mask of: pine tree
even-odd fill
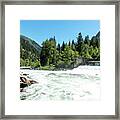
[[[65,45],[64,40],[61,47],[62,52],[63,50],[64,52]]]
[[[82,35],[83,34],[79,33],[77,39],[76,49],[79,53],[81,56],[81,52],[82,46],[81,48],[82,45],[83,43],[84,45]]]
[[[86,37],[85,35],[85,38],[84,43],[88,45],[90,45],[90,42],[88,34]]]
[[[59,43],[58,42],[57,49],[59,52],[60,53],[61,52],[61,48]]]

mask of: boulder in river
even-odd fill
[[[21,75],[20,78],[20,88],[24,88],[31,85],[32,84],[39,83],[36,81],[31,79],[26,76],[28,74],[24,75]],[[20,91],[21,91],[21,90],[20,89]]]

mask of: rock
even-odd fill
[[[39,83],[37,81],[31,80],[30,79],[30,83],[32,84]]]
[[[20,82],[26,83],[26,80],[28,80],[24,77],[20,77]]]
[[[20,91],[23,92],[23,88],[24,88],[31,85],[32,84],[39,83],[37,81],[33,80],[32,80],[26,76],[20,75],[20,89],[21,87]],[[25,75],[27,75],[26,73]]]
[[[28,74],[24,74],[26,73],[22,74],[25,76],[30,75]]]
[[[20,83],[20,88],[23,88],[28,86],[28,84],[26,83]]]
[[[27,91],[23,88],[20,88],[20,92],[25,92]]]

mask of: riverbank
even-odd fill
[[[69,66],[65,67],[66,66],[62,67],[55,67],[55,65],[43,66],[37,67],[25,66],[21,66],[20,69],[24,69],[37,70],[43,70],[56,71],[62,71],[60,70],[64,71],[68,70],[72,70],[80,66],[82,67],[83,66],[94,66],[92,67],[96,66],[100,66],[100,61],[84,61],[84,63],[79,63],[75,65],[73,64]]]

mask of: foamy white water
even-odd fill
[[[38,81],[36,82],[40,82],[38,84],[34,84],[28,87],[24,88],[24,92],[22,92],[20,93],[20,97],[21,99],[32,100],[45,100],[43,101],[50,100],[99,100],[100,98],[100,66],[79,66],[79,67],[72,69],[74,70],[60,71],[54,71],[36,70],[20,70],[20,72],[27,73],[32,79]]]

